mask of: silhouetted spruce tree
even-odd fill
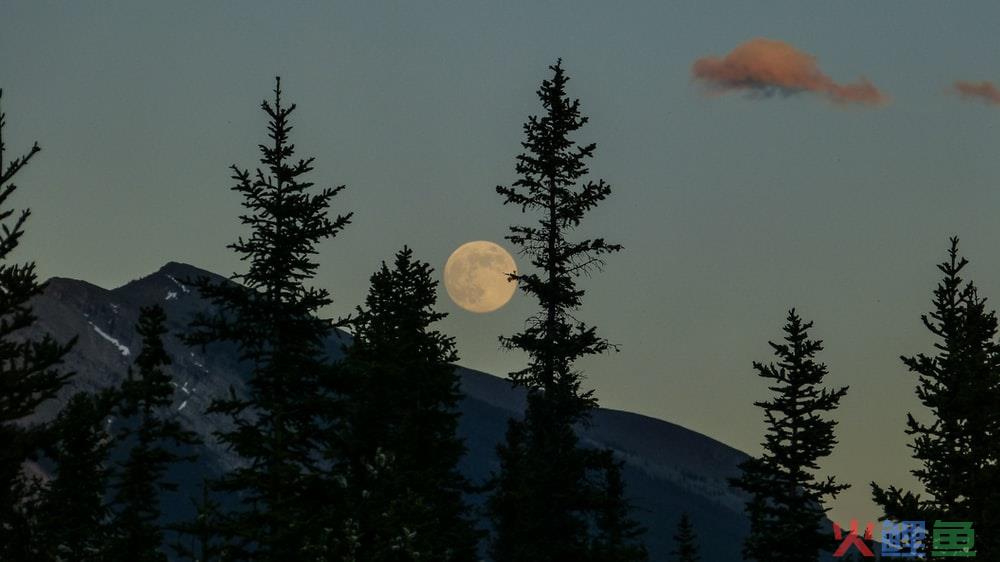
[[[432,277],[433,268],[413,258],[412,250],[406,247],[397,253],[392,267],[384,263],[371,277],[370,292],[352,320],[353,338],[343,363],[350,400],[347,406],[346,458],[347,494],[346,514],[356,529],[354,562],[387,562],[400,560],[467,561],[478,561],[477,548],[479,537],[463,495],[472,488],[456,467],[466,448],[456,434],[459,416],[459,379],[454,366],[457,356],[453,339],[434,329],[434,324],[447,315],[435,310],[437,282]]]
[[[108,546],[111,559],[139,562],[157,562],[167,560],[161,516],[161,493],[176,491],[178,485],[165,479],[171,463],[193,460],[190,455],[181,456],[178,450],[199,443],[195,433],[183,429],[177,420],[165,417],[163,409],[171,405],[174,392],[171,378],[163,369],[172,363],[163,345],[166,316],[159,304],[141,308],[137,329],[143,345],[121,388],[120,422],[124,429],[118,433],[119,447],[127,448],[127,455],[117,471],[113,483],[114,532]]]
[[[568,99],[565,89],[567,78],[560,62],[551,67],[553,78],[543,81],[538,93],[546,115],[530,117],[524,126],[526,151],[517,157],[516,170],[520,178],[509,187],[496,187],[506,203],[540,215],[537,225],[513,226],[507,239],[527,255],[538,272],[512,274],[524,292],[538,301],[540,311],[529,319],[523,332],[500,339],[503,347],[525,351],[531,360],[525,369],[510,374],[514,383],[528,389],[528,406],[523,420],[511,420],[506,442],[499,447],[500,469],[489,505],[495,533],[491,550],[496,562],[546,562],[586,560],[590,554],[594,523],[602,502],[588,480],[595,456],[580,446],[573,425],[585,421],[597,402],[592,392],[581,390],[582,374],[572,366],[580,358],[610,350],[610,343],[572,315],[581,307],[584,291],[577,286],[575,278],[603,265],[603,256],[622,248],[601,238],[573,241],[568,237],[588,213],[610,194],[610,186],[603,181],[582,181],[589,171],[585,161],[593,156],[595,144],[580,146],[570,136],[588,121],[579,111],[579,101]]]
[[[922,466],[912,472],[923,486],[926,497],[894,487],[883,488],[872,482],[874,501],[881,506],[887,518],[895,520],[954,521],[971,521],[975,530],[975,548],[977,559],[992,560],[1000,556],[1000,538],[994,530],[1000,528],[1000,416],[1000,346],[997,342],[997,320],[995,312],[986,308],[986,299],[980,297],[974,284],[963,280],[962,273],[969,261],[959,255],[959,240],[952,237],[947,259],[937,267],[944,275],[934,291],[933,311],[920,319],[935,338],[933,353],[900,358],[910,370],[918,375],[917,396],[932,415],[930,423],[923,423],[908,413],[905,432],[914,438],[911,448]],[[930,546],[932,536],[929,531],[924,546]]]
[[[111,390],[97,394],[82,392],[73,395],[55,419],[52,429],[58,437],[55,443],[46,449],[47,456],[55,462],[53,477],[41,491],[38,512],[38,542],[41,553],[29,559],[54,560],[62,562],[99,562],[108,560],[106,549],[111,530],[109,523],[110,509],[106,500],[110,468],[109,452],[111,440],[106,421],[112,412],[117,398]]]
[[[9,205],[9,199],[18,187],[11,180],[40,150],[36,142],[25,155],[7,161],[3,134],[5,115],[0,111],[0,444],[0,560],[30,560],[33,556],[30,550],[33,533],[27,508],[30,483],[24,472],[25,464],[45,442],[45,426],[36,424],[28,425],[15,423],[20,419],[30,415],[44,402],[54,397],[71,374],[59,371],[59,365],[76,340],[61,345],[48,335],[33,339],[25,339],[23,332],[34,325],[36,320],[29,301],[43,291],[44,286],[38,282],[34,262],[12,263],[12,254],[19,244],[30,211],[24,210],[17,214]]]
[[[598,458],[595,466],[598,477],[604,479],[596,487],[600,506],[597,512],[596,528],[597,532],[592,544],[590,559],[594,562],[639,562],[648,560],[648,552],[641,539],[646,530],[631,518],[632,505],[625,494],[625,485],[622,475],[623,463],[615,458],[610,450],[594,451]]]
[[[700,562],[700,558],[696,535],[693,526],[687,513],[682,513],[674,537],[675,548],[671,553],[673,562]]]
[[[767,430],[763,444],[765,454],[742,463],[742,476],[731,480],[731,484],[751,495],[745,508],[751,524],[750,533],[744,542],[743,555],[745,559],[772,562],[802,562],[819,560],[820,550],[829,550],[833,543],[832,532],[823,527],[826,510],[822,503],[850,486],[836,483],[833,477],[817,479],[818,461],[831,454],[836,442],[834,435],[836,421],[823,417],[837,408],[848,387],[830,390],[821,386],[827,373],[826,365],[815,361],[815,355],[823,349],[822,342],[809,339],[808,332],[814,324],[802,321],[794,309],[788,313],[783,344],[770,342],[778,362],[767,364],[753,363],[758,375],[769,380],[774,398],[754,404],[765,411]]]
[[[231,557],[281,562],[298,559],[301,548],[326,523],[317,521],[317,515],[325,512],[323,491],[329,487],[316,485],[325,470],[320,452],[325,433],[322,416],[331,415],[329,401],[321,391],[321,382],[328,367],[324,341],[331,333],[333,322],[317,317],[317,311],[332,301],[327,291],[306,286],[317,270],[316,245],[334,236],[350,222],[350,214],[330,218],[330,201],[344,186],[314,192],[305,175],[312,170],[313,158],[293,160],[295,149],[289,140],[291,107],[283,104],[278,80],[273,103],[263,102],[262,107],[269,118],[269,143],[260,145],[262,168],[253,173],[234,167],[235,190],[242,195],[246,213],[239,218],[251,233],[230,246],[248,265],[248,272],[234,277],[235,283],[217,283],[203,278],[193,283],[214,307],[215,313],[197,319],[186,339],[194,345],[228,341],[238,348],[240,358],[251,367],[246,398],[234,395],[213,401],[209,411],[230,416],[234,427],[219,434],[219,439],[243,460],[244,464],[225,475],[215,486],[219,491],[234,493],[242,508],[221,513],[220,532],[228,536]]]

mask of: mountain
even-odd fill
[[[74,391],[96,389],[120,383],[138,350],[139,340],[133,329],[141,306],[159,302],[167,311],[170,333],[165,344],[174,361],[170,369],[176,389],[171,414],[207,441],[196,464],[177,468],[172,477],[182,484],[178,493],[165,496],[167,517],[178,518],[191,511],[189,498],[198,496],[202,477],[215,475],[232,467],[237,460],[212,438],[213,431],[225,426],[226,419],[204,413],[212,398],[243,389],[246,372],[230,347],[214,346],[203,350],[187,347],[177,339],[192,315],[208,305],[181,281],[203,275],[222,280],[220,276],[183,264],[172,262],[150,275],[110,290],[79,280],[54,277],[34,304],[39,321],[33,330],[49,332],[62,341],[78,336],[78,343],[67,359],[67,367],[76,374],[57,399],[45,404],[35,417],[41,419],[51,418]],[[648,528],[646,539],[653,561],[668,561],[675,527],[681,512],[689,512],[699,535],[705,562],[740,561],[740,543],[748,527],[742,512],[743,498],[728,487],[725,480],[734,475],[745,454],[706,436],[662,420],[618,410],[599,409],[588,426],[579,429],[585,443],[614,449],[626,463],[625,478],[640,521]],[[464,395],[460,432],[469,448],[461,469],[476,482],[483,482],[496,469],[495,446],[503,437],[508,417],[520,414],[524,406],[524,394],[512,388],[506,379],[460,367]],[[329,342],[330,354],[337,357],[350,338],[344,333]]]

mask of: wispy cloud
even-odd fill
[[[992,105],[1000,105],[1000,89],[993,83],[989,81],[974,82],[962,81],[956,81],[953,85],[954,90],[963,98],[969,100],[977,100]]]
[[[843,104],[880,105],[888,102],[888,97],[865,78],[852,83],[838,83],[821,71],[814,56],[805,53],[782,41],[763,38],[754,38],[738,46],[723,57],[712,56],[700,58],[693,63],[692,70],[694,78],[702,82],[714,93],[725,93],[733,91],[744,91],[754,95],[771,96],[778,94],[786,96],[802,93],[811,93],[824,96],[834,103]]]

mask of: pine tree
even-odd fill
[[[826,511],[822,501],[834,497],[849,486],[836,483],[833,477],[817,478],[818,460],[830,455],[836,443],[834,432],[836,421],[824,418],[824,414],[834,411],[847,391],[847,386],[831,390],[821,386],[827,374],[826,365],[815,361],[815,355],[823,349],[822,342],[810,339],[808,333],[814,324],[802,321],[794,309],[788,313],[783,344],[770,342],[778,362],[769,364],[753,363],[758,376],[769,380],[774,398],[754,404],[765,411],[767,430],[763,444],[765,454],[742,463],[742,475],[730,483],[750,495],[745,509],[751,524],[750,533],[744,543],[743,554],[745,559],[772,562],[800,562],[818,560],[820,551],[831,548],[832,534],[822,528]]]
[[[674,562],[700,562],[699,550],[693,524],[691,523],[689,515],[685,512],[681,516],[678,523],[677,530],[674,536],[675,548],[671,553]]]
[[[59,371],[60,364],[76,340],[61,344],[48,335],[35,339],[26,339],[22,333],[35,324],[36,318],[32,312],[30,300],[43,292],[44,285],[38,282],[34,262],[13,263],[10,256],[18,246],[31,211],[24,210],[15,216],[15,211],[9,207],[9,199],[18,187],[11,181],[40,150],[37,143],[24,155],[7,162],[3,137],[6,116],[0,111],[0,444],[0,519],[0,560],[28,560],[33,556],[29,549],[33,533],[26,507],[30,485],[23,468],[45,442],[46,432],[43,424],[23,425],[16,421],[31,415],[44,402],[54,397],[71,374]]]
[[[525,254],[539,273],[511,273],[510,280],[517,281],[524,292],[538,301],[540,311],[529,319],[523,332],[501,339],[502,346],[529,354],[529,366],[511,374],[512,381],[528,391],[528,406],[523,420],[511,420],[506,441],[498,450],[501,465],[489,506],[495,531],[492,552],[496,562],[546,562],[586,560],[590,555],[591,529],[601,505],[600,496],[589,483],[594,456],[581,447],[573,426],[586,420],[597,403],[592,391],[582,390],[582,374],[573,367],[576,360],[613,349],[607,340],[597,335],[596,329],[573,318],[585,292],[576,285],[576,278],[603,266],[603,257],[622,248],[601,238],[573,241],[568,237],[588,213],[610,194],[610,186],[603,181],[582,181],[589,172],[585,161],[593,156],[596,145],[578,145],[570,136],[588,121],[580,112],[579,101],[567,98],[565,87],[568,80],[560,62],[551,67],[553,78],[543,81],[538,93],[546,115],[530,117],[524,126],[526,151],[517,157],[516,170],[520,178],[511,185],[496,188],[506,203],[541,214],[537,225],[513,226],[507,239]]]
[[[625,494],[625,485],[622,475],[623,463],[615,458],[610,450],[601,450],[593,453],[598,456],[596,466],[598,475],[604,479],[597,487],[599,506],[596,523],[597,534],[591,547],[591,559],[595,562],[642,562],[648,560],[648,552],[641,539],[646,530],[631,518],[632,505]]]
[[[42,490],[38,509],[39,547],[45,554],[30,559],[49,559],[64,562],[97,562],[107,560],[106,547],[111,531],[109,524],[109,507],[106,497],[110,470],[109,453],[111,438],[105,427],[117,399],[113,392],[105,391],[99,394],[81,392],[72,396],[56,418],[52,427],[58,440],[46,450],[47,456],[56,463],[52,479]]]
[[[348,504],[346,510],[357,529],[357,562],[387,562],[397,560],[476,561],[479,536],[463,496],[472,487],[456,468],[466,448],[456,434],[458,424],[459,380],[453,363],[457,360],[454,341],[432,327],[447,315],[434,310],[437,283],[432,277],[432,268],[426,263],[414,260],[412,250],[406,247],[397,253],[392,268],[385,264],[373,275],[364,307],[359,307],[352,323],[354,337],[343,364],[351,399],[346,414],[348,428],[346,442]],[[398,546],[405,545],[409,554],[401,557]]]
[[[330,201],[344,186],[313,192],[304,176],[312,170],[313,158],[294,160],[295,146],[289,142],[291,106],[282,104],[280,82],[276,82],[274,103],[262,102],[262,108],[269,118],[269,144],[260,145],[262,167],[253,174],[234,166],[235,191],[242,195],[246,213],[239,218],[251,233],[230,246],[248,265],[248,272],[234,277],[235,283],[217,283],[203,278],[192,283],[214,307],[215,314],[204,316],[194,323],[186,341],[200,345],[224,342],[234,344],[251,370],[246,399],[235,395],[213,401],[209,411],[231,417],[233,429],[221,432],[218,438],[245,462],[216,483],[217,490],[234,494],[241,502],[240,508],[221,514],[220,532],[228,535],[233,557],[280,562],[294,560],[320,524],[315,515],[325,512],[322,492],[328,487],[317,484],[325,470],[320,452],[325,433],[323,415],[330,415],[330,403],[321,391],[323,378],[329,369],[324,344],[334,324],[317,316],[317,311],[332,301],[327,291],[306,286],[318,268],[315,258],[317,243],[333,237],[350,222],[350,214],[329,218]]]
[[[163,409],[171,405],[174,392],[170,376],[163,370],[172,363],[163,345],[163,337],[166,333],[166,315],[160,305],[141,308],[137,331],[142,340],[142,348],[135,361],[136,372],[130,368],[121,390],[120,424],[125,428],[118,434],[119,446],[128,449],[127,458],[121,463],[113,486],[114,526],[115,532],[109,543],[110,558],[138,562],[158,562],[167,560],[161,516],[161,493],[176,491],[177,484],[164,479],[172,463],[193,459],[190,455],[181,456],[177,449],[197,444],[198,440],[194,433],[183,429],[178,421],[164,417]]]
[[[910,371],[918,375],[917,397],[932,414],[931,424],[920,422],[910,413],[906,418],[906,434],[913,436],[913,454],[922,466],[912,472],[922,485],[927,496],[893,487],[883,488],[872,482],[874,501],[881,506],[887,518],[898,521],[925,520],[971,521],[975,530],[977,558],[990,561],[1000,555],[1000,537],[988,531],[1000,527],[1000,412],[1000,345],[997,341],[997,320],[995,312],[986,308],[986,299],[980,297],[975,284],[963,280],[962,273],[969,261],[959,255],[959,240],[952,237],[947,259],[937,267],[944,275],[934,291],[933,312],[922,317],[923,324],[936,339],[932,356],[923,353],[901,359]],[[929,534],[924,545],[931,544]]]

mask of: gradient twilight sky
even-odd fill
[[[512,182],[525,116],[541,111],[534,90],[561,56],[590,123],[577,139],[599,143],[591,170],[614,186],[613,196],[589,217],[585,231],[626,245],[604,272],[583,283],[589,291],[581,317],[596,324],[622,351],[584,363],[603,405],[646,413],[696,430],[751,453],[759,453],[763,419],[751,402],[768,394],[750,362],[771,359],[767,340],[779,337],[786,310],[795,305],[825,341],[830,384],[853,387],[839,412],[839,446],[823,467],[855,486],[833,504],[836,520],[875,517],[867,482],[911,484],[904,414],[915,407],[914,383],[897,356],[927,350],[930,341],[918,318],[927,309],[949,235],[959,234],[981,292],[1000,301],[1000,153],[1000,107],[963,99],[951,88],[954,81],[1000,81],[999,5],[994,2],[889,1],[873,2],[479,2],[50,2],[7,0],[0,8],[0,76],[11,156],[38,140],[44,150],[20,177],[17,203],[34,209],[21,256],[38,259],[42,274],[81,278],[109,288],[149,273],[173,259],[226,274],[241,268],[225,245],[238,235],[239,198],[231,192],[228,165],[254,166],[266,122],[258,107],[280,73],[287,98],[299,104],[293,138],[302,154],[318,157],[313,177],[319,185],[348,184],[335,209],[356,211],[354,225],[323,247],[319,284],[332,289],[339,314],[361,302],[371,272],[405,242],[440,271],[452,249],[469,240],[503,241],[506,225],[523,220],[516,208],[502,207],[494,185]],[[698,58],[720,56],[757,37],[781,41],[817,58],[819,68],[839,85],[867,78],[889,101],[878,106],[830,103],[835,91],[764,97],[708,90],[691,76]],[[442,287],[443,329],[457,336],[464,365],[500,374],[520,366],[525,358],[498,350],[497,335],[513,333],[532,309],[521,295],[495,314],[473,315],[450,303]]]

